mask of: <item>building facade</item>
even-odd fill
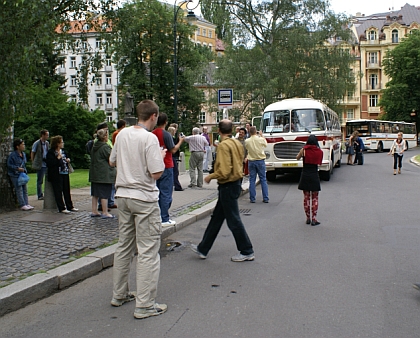
[[[383,60],[388,50],[392,50],[401,42],[403,38],[413,30],[419,29],[420,23],[420,7],[405,4],[401,9],[384,13],[379,13],[366,16],[358,13],[352,19],[351,29],[357,42],[356,60],[354,70],[360,74],[357,84],[357,94],[349,93],[347,101],[344,109],[343,122],[350,119],[377,119],[382,112],[379,103],[382,91],[385,87],[386,83],[390,80],[383,71]]]

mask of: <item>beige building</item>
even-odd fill
[[[354,74],[360,73],[360,76],[355,93],[349,93],[346,102],[343,102],[344,106],[343,123],[348,120],[355,119],[377,119],[382,112],[379,106],[382,91],[389,79],[385,74],[383,70],[383,60],[388,50],[391,50],[401,42],[403,38],[413,30],[419,29],[420,23],[420,7],[418,7],[407,4],[400,9],[384,13],[379,13],[366,16],[359,13],[353,18],[351,28],[355,36],[357,43],[357,49],[355,52],[357,57],[354,69]]]

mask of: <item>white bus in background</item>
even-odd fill
[[[358,131],[359,135],[362,139],[367,150],[374,150],[377,152],[381,152],[385,149],[390,149],[393,142],[397,137],[398,132],[402,131],[404,140],[406,141],[407,149],[413,147],[417,146],[417,138],[416,127],[414,123],[399,122],[363,119],[347,121],[346,126],[346,138],[349,138],[354,131]]]
[[[277,174],[299,171],[303,166],[302,160],[296,160],[296,157],[302,147],[306,144],[308,137],[312,134],[316,136],[324,155],[322,163],[319,167],[320,178],[328,181],[334,169],[332,168],[341,166],[341,144],[342,136],[338,114],[322,103],[308,98],[296,98],[294,99],[287,99],[271,104],[265,108],[260,121],[260,129],[267,140],[268,144],[265,151],[266,155],[265,161],[268,181],[274,181]]]

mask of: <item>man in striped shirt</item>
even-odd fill
[[[189,145],[190,154],[189,164],[190,184],[187,186],[191,188],[196,186],[201,188],[203,184],[203,161],[204,155],[206,151],[206,146],[209,146],[209,144],[204,136],[200,135],[200,129],[196,127],[192,131],[192,135],[188,136],[184,139]],[[198,173],[196,178],[196,168]]]

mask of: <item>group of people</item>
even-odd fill
[[[359,135],[359,131],[354,131],[346,142],[345,144],[346,148],[347,160],[347,165],[363,165],[363,152],[365,149],[365,147],[362,139]],[[354,161],[353,159],[353,155],[355,155]]]
[[[40,139],[34,142],[31,151],[32,168],[37,171],[37,195],[39,200],[44,199],[42,187],[47,170],[48,168],[48,181],[51,183],[58,212],[66,214],[79,211],[74,206],[71,198],[70,187],[69,173],[72,169],[70,162],[70,158],[64,150],[64,141],[62,136],[58,135],[51,138],[51,145],[48,141],[49,133],[46,129],[40,131]],[[7,162],[8,174],[13,184],[20,209],[26,211],[34,209],[28,202],[27,184],[22,184],[18,177],[23,173],[27,173],[26,165],[27,161],[25,152],[25,142],[21,139],[16,139],[13,144],[14,150],[9,156]]]

